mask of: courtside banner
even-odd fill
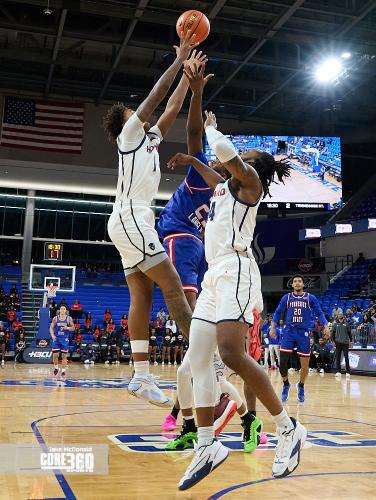
[[[23,357],[25,362],[30,363],[39,363],[48,364],[52,363],[53,354],[51,347],[27,347],[23,352]]]
[[[47,474],[52,471],[62,473],[108,475],[108,445],[74,444],[50,444],[41,446],[28,444],[0,444],[0,461],[3,474],[9,473],[42,474]]]

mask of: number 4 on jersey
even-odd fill
[[[215,214],[215,208],[216,202],[212,202],[210,206],[210,209],[208,215],[208,220],[213,221]]]

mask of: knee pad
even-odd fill
[[[279,370],[282,377],[286,377],[288,374],[288,362],[290,357],[290,353],[289,353],[282,351],[280,353],[280,363]]]

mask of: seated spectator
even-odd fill
[[[78,332],[75,335],[75,349],[78,354],[82,353],[81,352],[82,340],[82,335],[80,331],[76,331]]]
[[[105,330],[101,330],[101,333],[99,339],[99,343],[101,347],[108,344],[108,343],[110,336],[109,331],[108,333],[107,329]]]
[[[361,324],[363,320],[363,316],[361,312],[358,309],[357,305],[355,304],[352,308],[352,314],[350,323],[354,325],[355,326],[357,326]],[[348,320],[347,318],[347,314],[346,316],[346,320]]]
[[[21,332],[15,345],[15,357],[14,361],[17,362],[24,362],[23,355],[23,351],[25,350],[26,346],[26,340],[23,332]]]
[[[18,311],[20,310],[21,302],[21,300],[17,291],[16,295],[15,293],[9,294],[9,303],[12,307]]]
[[[91,331],[92,327],[92,317],[90,312],[88,312],[87,314],[86,312],[84,323],[85,330],[86,332]]]
[[[10,350],[10,346],[11,334],[9,327],[5,330],[5,336],[6,344],[5,348],[7,352]]]
[[[128,330],[128,319],[126,314],[123,314],[121,318],[120,325],[123,329],[124,330]]]
[[[114,331],[114,338],[116,346],[117,360],[120,364],[120,356],[122,356],[124,355],[123,348],[123,342],[124,336],[122,327],[120,327],[116,332],[116,334]]]
[[[25,330],[22,325],[18,330],[14,331],[14,334],[15,342],[17,342],[21,334],[23,334],[25,337]]]
[[[83,363],[88,364],[94,364],[96,358],[96,354],[93,347],[91,343],[88,343],[82,353],[81,360],[82,358]]]
[[[167,315],[164,310],[162,306],[157,314],[157,319],[161,320],[162,321],[162,325],[164,324],[167,318]]]
[[[80,330],[80,323],[78,319],[76,319],[74,323],[74,334],[76,335]]]
[[[106,326],[112,317],[111,311],[108,309],[106,309],[104,315],[104,326]]]
[[[6,343],[6,339],[5,332],[3,326],[1,326],[0,329],[0,347],[1,361],[1,365],[4,366],[5,362]]]
[[[19,317],[16,317],[12,324],[12,328],[15,335],[17,334],[18,330],[20,330],[22,327],[23,326],[21,321],[20,321]]]
[[[13,283],[9,291],[9,294],[16,293],[18,296],[18,291],[17,287],[15,283]],[[1,287],[2,291],[4,291],[3,288],[4,287]]]
[[[177,329],[176,322],[170,318],[168,317],[167,321],[166,322],[165,326],[166,330],[167,328],[171,331],[173,336],[177,333]]]
[[[339,307],[338,304],[335,304],[334,308],[333,308],[331,316],[334,321],[337,318],[338,314],[343,314],[343,312],[342,308]]]
[[[110,344],[108,344],[102,355],[103,361],[104,359],[105,364],[111,364],[115,362],[116,362],[116,355],[113,346]]]
[[[73,319],[79,318],[80,319],[82,318],[83,308],[83,307],[79,300],[77,299],[76,298],[74,302],[71,306],[70,309],[70,315],[71,315]]]
[[[0,301],[0,320],[2,321],[6,321],[7,319],[7,304],[4,296]]]
[[[162,336],[163,321],[162,320],[157,318],[157,319],[154,320],[153,325],[154,328],[156,332],[157,337]]]
[[[115,331],[116,326],[114,320],[111,318],[107,324],[106,329],[110,335]]]
[[[58,307],[60,308],[61,305],[65,305],[68,311],[69,309],[69,307],[64,297],[62,298],[61,299]]]
[[[359,252],[359,254],[357,260],[356,259],[355,264],[357,264],[365,262],[366,259],[365,258],[363,252]]]
[[[96,324],[93,331],[93,338],[94,342],[99,342],[100,340],[101,333],[101,329],[99,325],[97,324]]]
[[[16,319],[16,312],[14,308],[12,307],[8,310],[7,315],[7,319],[9,328],[10,327],[15,319]]]

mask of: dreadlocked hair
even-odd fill
[[[290,175],[291,166],[284,161],[276,161],[272,155],[263,151],[257,158],[253,160],[252,165],[257,172],[261,182],[264,194],[263,198],[269,195],[270,196],[269,186],[273,183],[278,183],[275,177],[277,177],[278,181],[284,184],[284,179],[291,176]]]
[[[128,108],[121,103],[117,103],[112,106],[104,117],[103,120],[103,127],[107,133],[110,142],[115,143],[117,138],[120,134],[122,130],[124,123],[124,111]]]

